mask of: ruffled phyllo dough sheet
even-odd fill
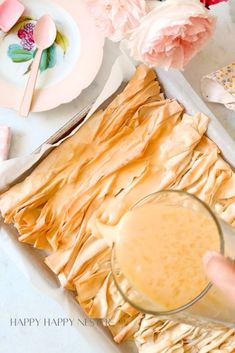
[[[189,350],[193,342],[200,345],[204,337],[214,337],[210,331],[202,331],[191,326],[161,320],[139,313],[122,299],[115,286],[110,269],[111,246],[115,232],[111,232],[127,209],[144,196],[163,189],[179,189],[195,194],[207,203],[227,222],[235,227],[235,175],[229,165],[221,158],[219,148],[205,135],[208,125],[208,118],[201,113],[191,116],[184,113],[184,109],[175,99],[164,99],[154,71],[141,65],[122,93],[104,110],[96,113],[72,136],[67,139],[58,147],[21,183],[13,187],[0,198],[0,209],[6,223],[13,224],[17,228],[20,241],[31,244],[35,247],[49,251],[49,256],[45,257],[45,262],[58,277],[63,286],[76,292],[77,299],[86,313],[93,318],[107,319],[116,343],[133,337],[140,350],[148,352],[161,352],[170,347],[175,347],[176,351],[184,346]],[[228,337],[233,334],[225,331]],[[166,339],[169,335],[170,341]]]

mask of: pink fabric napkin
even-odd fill
[[[0,162],[6,160],[8,157],[10,147],[11,137],[11,132],[10,128],[6,126],[1,126],[0,124]]]

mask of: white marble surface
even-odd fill
[[[89,334],[85,337],[75,328],[68,325],[64,327],[47,327],[42,325],[29,327],[11,327],[10,318],[58,318],[67,316],[60,306],[52,300],[40,293],[22,274],[12,261],[1,250],[0,243],[0,352],[9,353],[65,353],[87,353],[104,352],[101,347],[95,346]],[[101,91],[102,83],[108,75],[112,64],[118,52],[117,47],[108,43],[105,48],[105,56],[103,65],[97,80],[77,99],[71,103],[47,113],[31,115],[29,119],[23,119],[15,112],[0,108],[0,123],[7,123],[13,129],[13,142],[11,152],[11,157],[27,154],[35,149],[80,109],[88,104]],[[200,80],[202,76],[230,62],[235,60],[235,22],[232,22],[230,15],[230,8],[228,4],[220,4],[213,11],[218,14],[219,18],[216,35],[210,43],[187,67],[184,74],[196,91],[200,94]],[[211,109],[233,137],[235,140],[235,112],[230,112],[222,106],[215,104],[209,104]],[[230,4],[235,14],[235,0],[231,0]]]

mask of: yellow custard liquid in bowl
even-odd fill
[[[165,191],[151,195],[138,203],[124,215],[119,224],[114,250],[113,261],[113,272],[115,281],[123,296],[133,305],[145,312],[159,314],[183,310],[198,300],[211,288],[203,268],[202,257],[207,250],[213,250],[223,253],[223,241],[219,224],[210,209],[194,196],[181,192]]]

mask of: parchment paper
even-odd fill
[[[25,244],[18,242],[16,230],[12,227],[7,226],[0,221],[0,239],[1,247],[15,263],[30,281],[34,285],[45,294],[53,298],[63,306],[69,317],[80,316],[84,319],[84,315],[74,297],[70,292],[59,287],[57,280],[44,263],[40,252]],[[196,94],[184,78],[181,73],[174,71],[166,72],[161,70],[157,70],[158,75],[163,84],[167,96],[177,98],[185,107],[188,113],[203,112],[211,118],[210,126],[208,132],[209,137],[213,139],[222,150],[225,158],[235,168],[235,143],[230,137],[214,116]],[[43,145],[39,152],[28,156],[7,161],[0,164],[0,191],[5,189],[23,174],[27,173],[31,168],[51,150],[62,143],[63,139],[54,145]],[[114,64],[110,75],[101,94],[97,99],[82,125],[86,122],[95,111],[112,95],[113,95],[123,82],[128,80],[134,72],[135,68],[134,65],[124,54],[118,58]],[[117,346],[112,340],[108,330],[103,328],[100,325],[95,327],[79,327],[79,329],[90,341],[90,337],[101,347],[108,352],[121,352],[134,351],[134,347],[130,347],[125,345]],[[74,134],[80,126],[71,133]]]

